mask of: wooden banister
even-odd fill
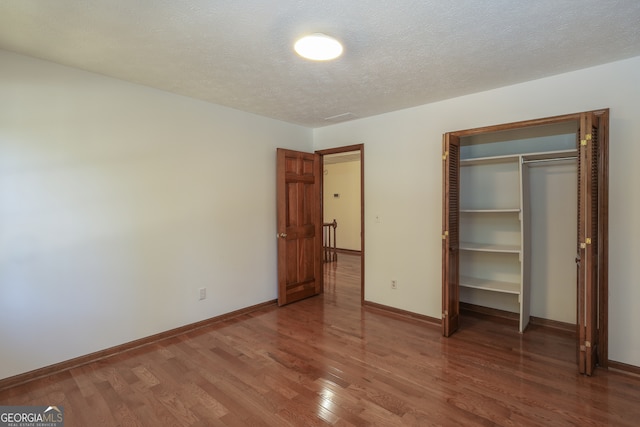
[[[336,242],[336,234],[337,222],[335,219],[329,223],[323,223],[323,236],[324,262],[332,262],[337,261]]]

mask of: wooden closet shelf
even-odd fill
[[[460,161],[460,166],[483,164],[491,164],[515,162],[520,162],[521,159],[528,160],[549,159],[561,157],[577,155],[577,150],[573,149],[568,150],[559,150],[540,152],[530,152],[518,154],[511,154],[494,156],[461,158]]]
[[[460,286],[470,288],[485,290],[494,292],[498,292],[519,295],[521,292],[519,283],[508,282],[461,276],[460,279]]]
[[[519,254],[521,251],[521,247],[517,245],[509,245],[487,244],[470,243],[466,242],[461,242],[459,246],[459,250],[476,251],[484,252],[505,253],[512,253]]]
[[[460,213],[518,213],[522,210],[519,208],[509,208],[505,209],[460,209]]]

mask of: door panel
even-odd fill
[[[319,294],[322,290],[322,247],[320,185],[320,158],[317,154],[281,149],[277,149],[277,223],[278,253],[278,302],[280,306]]]
[[[442,251],[443,266],[442,271],[443,288],[442,295],[442,319],[443,335],[447,337],[457,331],[459,320],[459,190],[459,179],[460,175],[459,166],[459,137],[445,133],[443,141],[443,218]]]
[[[579,260],[578,283],[578,320],[579,358],[579,369],[581,373],[591,375],[597,363],[597,356],[599,340],[598,321],[599,245],[599,204],[600,146],[599,117],[592,113],[581,113],[579,147],[579,164],[578,168],[580,172],[579,183],[578,212],[578,242]]]

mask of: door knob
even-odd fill
[[[287,237],[287,234],[285,233],[279,233],[277,236],[277,237],[282,238],[283,238],[283,239]]]

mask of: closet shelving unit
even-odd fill
[[[492,293],[504,294],[511,307],[519,313],[519,331],[523,332],[528,324],[530,315],[529,303],[530,288],[529,277],[530,261],[528,256],[529,228],[529,204],[527,164],[533,162],[563,160],[575,158],[577,150],[558,150],[554,151],[521,153],[487,157],[469,157],[460,159],[461,188],[460,193],[460,239],[459,248],[461,252],[460,273],[460,287]]]

